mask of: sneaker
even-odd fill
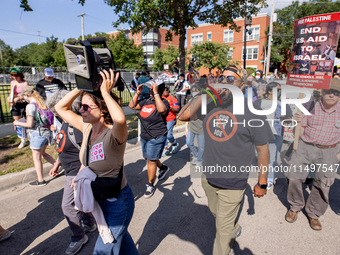
[[[82,223],[83,228],[85,233],[93,232],[97,229],[97,225],[95,223],[91,226],[90,226],[86,224]]]
[[[11,236],[11,232],[7,230],[6,230],[4,234],[3,235],[2,237],[1,235],[0,242],[5,240],[9,238]]]
[[[145,198],[149,198],[153,195],[155,190],[154,186],[152,186],[148,184],[146,184],[146,188],[147,187],[145,192],[144,195]]]
[[[172,149],[171,153],[174,154],[178,152],[179,150],[179,143],[176,143],[176,145],[172,145]]]
[[[267,185],[267,190],[270,190],[272,188],[273,184],[271,183]]]
[[[170,169],[170,168],[163,164],[160,168],[159,171],[158,179],[160,180],[164,179],[164,178]]]
[[[192,159],[191,163],[192,165],[196,165],[197,161],[197,157],[193,156]]]
[[[83,245],[87,243],[88,239],[87,235],[83,235],[85,236],[80,240],[76,242],[71,242],[69,246],[65,252],[66,255],[73,255],[80,251],[80,249],[81,249]]]
[[[21,142],[18,147],[20,149],[24,148],[27,144],[26,140],[21,140]]]
[[[169,156],[170,154],[169,150],[164,148],[162,155],[162,157]]]
[[[34,181],[30,183],[29,182],[29,186],[33,186],[36,187],[40,186],[44,186],[48,183],[44,180],[40,182],[37,180],[35,181]]]

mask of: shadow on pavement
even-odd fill
[[[46,232],[52,229],[61,222],[64,218],[62,211],[60,206],[63,192],[63,189],[60,190],[42,198],[37,201],[41,203],[35,208],[26,214],[26,218],[14,225],[8,229],[12,232],[12,237],[5,243],[1,244],[1,249],[10,253],[2,253],[5,254],[21,254],[33,241]],[[51,251],[57,248],[50,246]],[[45,253],[39,253],[42,254],[47,254]]]
[[[252,251],[249,249],[245,247],[242,251],[237,241],[235,241],[233,245],[234,254],[237,255],[253,255]]]
[[[12,233],[12,237],[1,244],[1,249],[0,254],[6,254],[10,255],[19,254],[64,254],[71,241],[71,230],[67,227],[56,233],[51,233],[49,238],[43,241],[37,241],[38,245],[23,253],[28,246],[47,232],[50,231],[64,220],[64,216],[61,207],[61,202],[63,193],[63,189],[62,189],[53,193],[38,200],[41,203],[35,208],[26,214],[26,218],[9,228]],[[91,254],[97,238],[97,232],[89,233],[89,241],[86,246],[88,251],[83,253],[81,252],[77,254]]]
[[[331,210],[337,214],[340,215],[340,181],[339,179],[335,179],[335,181],[333,185],[332,185],[330,189],[329,200]]]
[[[238,221],[240,216],[243,209],[244,204],[244,200],[246,199],[247,196],[249,206],[247,210],[247,214],[250,215],[254,215],[255,213],[254,202],[254,198],[252,188],[249,184],[247,184],[243,198],[240,206],[238,214],[236,220],[237,223]]]
[[[165,238],[169,235],[174,235],[183,240],[195,244],[201,252],[203,254],[212,255],[213,244],[215,233],[215,220],[207,206],[201,205],[194,203],[194,198],[189,189],[192,183],[189,175],[186,177],[175,178],[174,183],[169,184],[161,183],[157,185],[158,190],[164,194],[163,198],[159,203],[157,210],[150,216],[145,226],[142,234],[137,243],[138,250],[141,255],[148,255],[152,253],[162,241]],[[176,250],[176,247],[170,247],[168,248]]]

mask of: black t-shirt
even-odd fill
[[[61,129],[60,133],[58,134],[56,143],[58,147],[59,157],[59,159],[65,170],[66,175],[69,176],[76,176],[81,165],[81,163],[79,159],[79,149],[75,147],[69,138],[68,131],[69,124],[67,123],[63,123]],[[79,145],[82,141],[83,137],[82,132],[74,128],[73,127],[73,131],[75,136],[75,142]]]
[[[51,81],[53,82],[50,82],[44,79],[40,80],[36,85],[35,89],[40,95],[43,99],[46,99],[47,96],[52,93],[58,90],[67,89],[63,82],[60,80],[55,78]]]
[[[207,116],[201,115],[201,109],[198,110],[197,117],[203,120],[205,143],[203,159],[203,171],[207,178],[208,182],[215,186],[226,189],[242,190],[246,187],[249,174],[246,170],[251,166],[255,145],[263,145],[275,138],[274,137],[265,116],[259,116],[251,113],[243,97],[244,105],[244,115],[233,115],[233,104],[225,107],[217,106],[212,102],[207,105]],[[253,108],[260,109],[259,105],[255,103]],[[250,127],[252,126],[263,126],[261,127]]]
[[[161,115],[157,110],[156,105],[156,101],[151,98],[147,99],[145,99],[138,102],[141,108],[140,115],[144,124],[141,125],[141,136],[144,140],[148,140],[153,139],[146,131],[144,127],[145,124],[145,126],[152,135],[158,138],[160,136],[164,134],[165,136],[167,129],[166,118],[169,112],[170,108],[168,101],[166,99],[162,99],[162,101],[165,105],[167,109],[167,113],[165,115]]]

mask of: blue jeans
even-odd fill
[[[274,169],[277,165],[278,166],[277,162],[280,156],[282,146],[283,142],[283,136],[281,136],[275,135],[275,139],[270,141],[269,142],[270,161],[267,182],[268,185],[272,185],[274,181],[275,177],[275,173]]]
[[[166,136],[164,135],[157,139],[153,139],[145,140],[142,138],[140,138],[143,156],[146,159],[153,160],[157,160],[161,158],[163,150],[166,144]]]
[[[205,146],[204,134],[197,134],[190,131],[188,131],[188,135],[190,142],[190,149],[193,154],[197,159],[198,164],[203,162],[204,144]],[[197,137],[198,149],[195,147],[194,142],[195,136]]]
[[[174,144],[176,141],[173,135],[173,128],[174,128],[173,124],[174,124],[176,120],[171,121],[167,122],[167,131],[168,129],[167,137],[168,141],[172,144]]]
[[[188,133],[186,137],[186,144],[189,149],[190,149],[190,131],[188,131]]]
[[[111,203],[112,199],[100,200],[98,202],[102,210],[107,224],[110,229],[114,239],[113,243],[104,244],[101,237],[99,236],[96,243],[93,253],[95,255],[139,255],[134,242],[127,230],[129,224],[133,215],[134,209],[134,198],[131,189],[128,184],[120,192],[119,196],[115,198],[118,200],[112,202]]]

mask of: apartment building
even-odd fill
[[[157,48],[164,49],[171,45],[175,47],[179,47],[179,37],[177,36],[172,32],[172,41],[167,42],[165,39],[166,34],[169,29],[161,27],[163,28],[153,29],[152,29],[145,35],[141,32],[134,34],[128,29],[124,30],[126,37],[126,38],[135,40],[134,41],[135,45],[141,45],[143,46],[143,50],[145,54],[145,60],[148,67],[149,68],[151,68],[153,64],[153,60],[150,59],[152,54],[156,51]],[[110,35],[114,35],[118,33],[120,31],[113,31],[108,33]]]
[[[238,18],[234,20],[237,25],[241,27],[240,32],[236,32],[220,25],[208,24],[201,24],[196,28],[188,28],[187,33],[187,49],[190,50],[194,43],[209,41],[223,43],[225,43],[234,48],[230,51],[230,55],[234,61],[238,61],[243,68],[244,31],[245,19],[243,18]],[[270,15],[266,13],[252,16],[252,25],[246,27],[253,32],[250,35],[246,33],[246,67],[252,67],[258,70],[264,70],[264,64],[265,54],[264,45],[267,40],[267,36],[265,32],[268,28],[270,24]],[[209,69],[201,68],[200,75],[207,74]]]

